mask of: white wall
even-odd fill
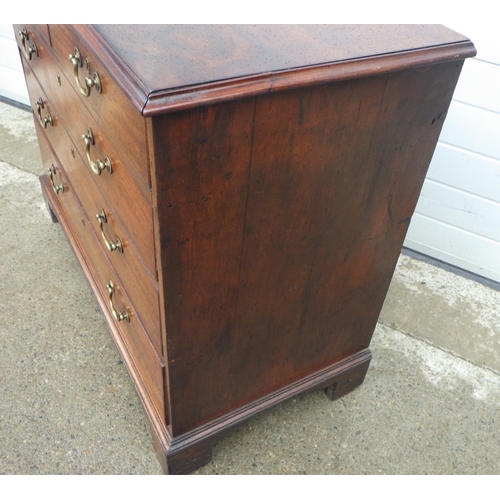
[[[11,24],[0,24],[0,95],[24,104],[29,104],[28,94],[16,43],[13,28]]]
[[[492,29],[471,21],[449,27],[470,38],[474,43],[478,52],[476,58],[466,60],[446,121],[405,242],[406,247],[496,281],[500,283],[500,42]]]

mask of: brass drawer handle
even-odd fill
[[[113,304],[113,295],[115,290],[112,280],[110,280],[106,286],[109,294],[109,299],[110,307],[112,314],[114,318],[117,322],[124,321],[130,322],[130,317],[126,308],[121,311],[116,310]]]
[[[94,174],[100,175],[102,171],[106,168],[109,173],[112,174],[112,166],[111,161],[108,156],[105,155],[104,162],[99,159],[97,159],[95,163],[91,158],[90,153],[90,147],[95,144],[93,134],[90,128],[88,128],[87,133],[82,135],[82,138],[85,143],[86,147],[86,153],[89,166]]]
[[[81,85],[79,78],[79,68],[83,66],[83,61],[79,50],[76,46],[73,54],[69,54],[69,59],[73,66],[74,77],[79,91],[83,96],[88,97],[92,89],[94,86],[98,93],[102,93],[102,87],[100,78],[96,72],[93,73],[93,77],[91,78],[88,76],[84,78],[85,85]],[[89,66],[88,59],[86,59],[86,67],[89,72]]]
[[[52,187],[53,190],[56,195],[60,193],[64,192],[64,187],[62,183],[60,185],[56,185],[54,181],[54,177],[56,174],[55,166],[52,164],[48,169],[49,177],[50,175],[50,180]]]
[[[38,50],[35,43],[33,41],[31,45],[31,46],[26,47],[26,42],[29,41],[29,36],[26,28],[22,28],[24,29],[18,33],[21,40],[21,42],[22,50],[23,54],[27,60],[31,60],[33,56],[34,55],[38,57]]]
[[[121,253],[123,253],[123,247],[120,239],[117,236],[115,242],[109,241],[106,237],[104,233],[103,224],[107,222],[107,218],[103,208],[101,208],[100,213],[96,214],[96,218],[99,222],[102,238],[105,244],[107,249],[111,252],[117,249]]]
[[[40,97],[36,104],[39,122],[43,128],[46,128],[49,123],[52,127],[53,126],[53,122],[52,118],[50,114],[44,117],[42,117],[41,112],[42,109],[44,109],[44,104],[42,98]]]

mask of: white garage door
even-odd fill
[[[477,57],[466,61],[434,156],[405,243],[406,247],[500,283],[500,48],[498,35],[480,25],[465,22],[462,26],[448,26],[467,36],[474,42],[478,52]]]
[[[25,104],[29,103],[26,85],[22,71],[22,67],[19,56],[15,39],[12,25],[8,24],[0,24],[0,96],[4,97],[11,100]]]

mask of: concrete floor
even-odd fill
[[[372,342],[373,359],[364,385],[337,402],[330,402],[321,391],[292,400],[258,416],[214,445],[212,462],[193,474],[500,474],[500,292],[402,254]],[[58,224],[52,224],[42,199],[37,176],[42,170],[31,114],[0,102],[0,474],[161,474],[152,446],[147,420],[81,269]]]

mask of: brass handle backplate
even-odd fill
[[[31,43],[31,46],[27,46],[27,42],[29,41],[29,36],[26,28],[22,28],[24,29],[18,33],[21,40],[22,51],[24,55],[27,60],[31,60],[34,55],[38,57],[38,50],[34,42]]]
[[[113,304],[113,295],[115,290],[112,280],[109,280],[108,284],[106,285],[107,291],[108,289],[110,307],[112,314],[114,318],[117,322],[124,321],[130,322],[130,317],[126,308],[121,311],[116,310]]]
[[[50,180],[52,187],[53,190],[56,195],[60,193],[60,192],[64,192],[64,187],[62,183],[60,185],[56,185],[54,181],[54,176],[56,175],[56,171],[54,165],[52,164],[48,169],[49,177],[50,175]]]
[[[98,93],[102,93],[102,88],[101,81],[99,75],[95,72],[93,73],[92,78],[89,76],[84,77],[84,85],[80,84],[79,74],[79,70],[83,65],[83,60],[80,53],[79,49],[75,46],[74,54],[70,54],[69,59],[73,66],[73,71],[75,80],[79,91],[83,96],[87,97],[90,95],[92,87],[96,89]],[[89,66],[88,59],[86,59],[87,70],[89,70]]]
[[[43,108],[44,110],[44,104],[42,98],[40,97],[36,103],[38,118],[39,123],[40,123],[43,128],[46,128],[49,123],[52,127],[53,126],[53,122],[52,117],[49,113],[46,117],[42,117],[41,112]]]
[[[95,144],[95,143],[92,131],[89,127],[87,133],[82,135],[82,138],[86,146],[86,153],[89,166],[94,174],[99,175],[105,168],[110,174],[113,172],[112,167],[111,161],[108,156],[105,156],[104,161],[102,161],[99,159],[95,162],[91,159],[90,152],[90,147]]]
[[[104,233],[103,224],[107,222],[107,218],[103,208],[101,208],[100,212],[96,215],[96,219],[98,220],[102,237],[107,249],[111,252],[117,249],[121,253],[123,253],[123,247],[120,239],[116,236],[115,242],[109,241]]]

